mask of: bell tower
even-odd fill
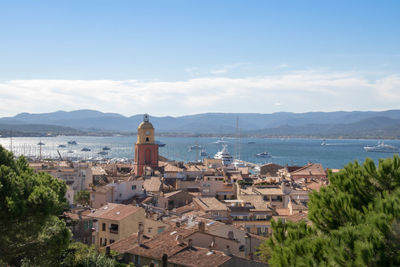
[[[154,131],[154,127],[149,121],[149,114],[144,114],[143,122],[139,124],[137,132],[137,141],[135,145],[134,173],[138,176],[142,176],[144,172],[144,167],[150,167],[154,169],[158,167],[158,144],[155,143]]]

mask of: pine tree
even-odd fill
[[[313,192],[310,197],[308,216],[313,225],[308,225],[304,222],[294,223],[272,222],[273,236],[260,247],[260,256],[269,262],[271,266],[400,266],[400,158],[396,154],[393,158],[381,159],[377,168],[372,159],[367,159],[362,166],[356,162],[348,164],[343,170],[335,174],[329,173],[330,184],[317,192]]]
[[[15,160],[12,154],[0,146],[0,260],[10,265],[19,266],[24,263],[24,265],[37,266],[57,266],[61,254],[68,246],[71,234],[63,220],[59,218],[67,206],[65,197],[66,187],[66,183],[46,173],[36,173],[29,167],[25,158],[21,157]]]

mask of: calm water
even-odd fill
[[[393,156],[389,153],[382,153],[364,152],[363,147],[367,145],[376,145],[379,140],[326,140],[327,146],[321,146],[321,139],[302,139],[244,138],[239,141],[238,139],[223,139],[227,142],[229,152],[234,156],[240,154],[240,159],[250,162],[259,163],[272,162],[280,164],[290,164],[303,165],[309,162],[317,162],[322,163],[324,167],[333,168],[341,168],[349,162],[354,160],[363,161],[368,157],[372,158],[376,161],[380,158]],[[54,158],[58,157],[57,150],[58,149],[64,158],[69,157],[95,158],[99,157],[133,159],[134,145],[136,141],[136,137],[94,137],[78,136],[74,137],[60,136],[58,137],[36,138],[13,138],[13,152],[18,155],[23,154],[30,156],[39,156],[39,147],[38,143],[41,141],[45,144],[42,148],[42,157],[50,157]],[[185,138],[160,137],[156,138],[167,145],[159,149],[161,155],[173,160],[192,161],[200,159],[199,150],[195,151],[189,151],[189,147],[196,144],[204,147],[210,156],[213,157],[217,151],[221,149],[221,144],[214,143],[220,138]],[[11,143],[9,138],[0,138],[0,144],[10,150]],[[105,145],[112,148],[105,157],[97,154]],[[272,158],[257,158],[256,154],[265,151],[272,153]],[[384,143],[400,147],[400,140],[388,140]],[[68,140],[75,140],[79,145],[67,145]],[[82,147],[90,148],[91,152],[81,152]],[[67,148],[57,148],[61,144],[65,144]],[[251,145],[249,142],[255,142]],[[67,153],[71,151],[74,153]]]

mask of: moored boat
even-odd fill
[[[256,157],[263,158],[271,158],[272,156],[270,153],[265,151],[266,152],[263,152],[256,154]]]
[[[377,145],[373,146],[365,146],[364,149],[365,151],[370,152],[374,152],[391,153],[395,153],[400,152],[400,148],[391,145],[385,144],[383,143],[385,142],[379,142]]]

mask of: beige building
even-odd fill
[[[168,193],[162,193],[158,196],[157,201],[157,206],[164,209],[169,210],[183,206],[187,205],[188,204],[192,201],[192,197],[189,193],[185,191],[179,190],[180,191],[175,191]]]
[[[90,192],[90,206],[93,208],[97,209],[107,204],[108,203],[112,203],[114,199],[114,192],[113,187],[107,186],[101,186],[93,188]]]
[[[225,222],[229,222],[230,220],[230,211],[228,207],[224,204],[219,201],[214,197],[198,197],[200,198],[195,198],[193,199],[193,203],[195,207],[195,209],[205,213],[206,217],[213,220]]]
[[[87,215],[88,217],[93,218],[94,226],[95,230],[92,234],[92,242],[98,249],[109,245],[134,233],[137,233],[141,224],[144,229],[145,219],[145,210],[142,208],[130,205],[125,205],[113,203],[107,203],[106,205]]]

